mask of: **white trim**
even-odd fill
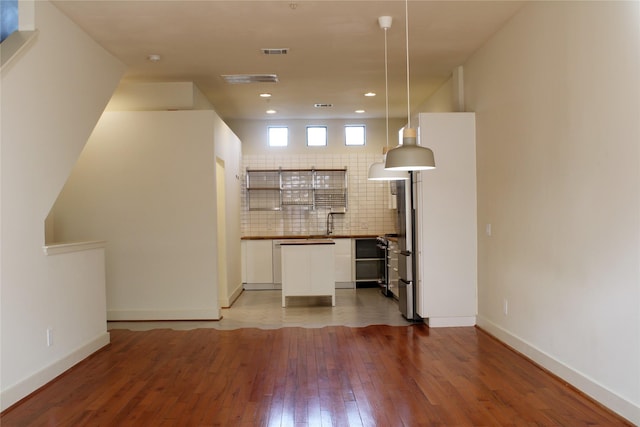
[[[68,243],[47,245],[43,246],[43,250],[46,256],[63,254],[67,253],[83,251],[95,249],[106,248],[106,241],[87,241],[85,242],[74,242]]]
[[[351,281],[347,281],[349,282],[336,282],[335,284],[335,288],[338,289],[355,289],[355,283]]]
[[[478,316],[478,327],[514,349],[557,376],[564,380],[601,404],[637,425],[640,425],[640,406],[617,394],[586,375],[570,367],[526,341],[506,330],[500,326],[481,316]]]
[[[470,327],[476,325],[476,316],[467,316],[465,317],[431,317],[424,320],[424,321],[428,326],[433,328],[444,327]]]
[[[72,351],[67,355],[61,358],[32,375],[0,392],[0,411],[3,411],[49,382],[89,356],[110,343],[110,334],[105,331],[88,342]]]
[[[272,290],[279,289],[281,288],[276,288],[276,285],[272,283],[244,283],[242,287],[246,290]]]
[[[227,299],[221,299],[219,302],[220,306],[226,308],[231,307],[231,306],[237,299],[240,295],[242,293],[243,289],[242,283],[240,283]]]
[[[244,290],[252,291],[253,290],[279,290],[282,288],[281,283],[243,283]],[[346,282],[335,282],[335,289],[356,289],[355,282],[351,281]]]
[[[220,309],[196,309],[174,310],[137,310],[107,310],[107,321],[143,321],[166,320],[220,320]]]
[[[36,29],[33,31],[16,31],[9,35],[2,43],[2,48],[0,51],[0,70],[4,72],[8,70],[10,65],[15,62],[16,59],[21,56],[34,41],[39,33]]]
[[[243,291],[244,290],[242,284],[241,282],[231,294],[229,300],[229,306],[231,306],[239,297]]]

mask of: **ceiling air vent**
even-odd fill
[[[284,55],[288,54],[289,50],[289,48],[264,48],[260,51],[265,55]]]
[[[234,74],[232,75],[223,75],[221,76],[227,83],[232,84],[261,83],[278,83],[278,76],[275,74]]]
[[[333,104],[327,103],[317,103],[313,105],[315,106],[313,107],[318,108],[328,108],[333,107]]]

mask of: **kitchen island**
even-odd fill
[[[282,306],[286,308],[286,297],[291,296],[332,296],[332,306],[335,306],[334,241],[330,239],[293,239],[281,242],[282,288]]]

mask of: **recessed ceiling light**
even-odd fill
[[[317,103],[313,105],[315,106],[313,107],[318,108],[329,108],[333,107],[333,104],[327,103]]]
[[[360,114],[365,113],[365,110],[359,109],[360,110],[355,110],[355,114],[356,113]]]
[[[266,114],[276,114],[277,112],[276,110],[270,109],[268,110],[266,110]]]
[[[263,98],[268,98],[272,96],[270,93],[261,93],[259,96]]]
[[[151,54],[147,56],[147,59],[152,62],[157,62],[161,60],[161,56],[158,54]]]
[[[364,96],[368,97],[372,97],[376,96],[376,93],[372,92],[367,92],[369,93],[365,93]]]

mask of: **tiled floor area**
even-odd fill
[[[288,297],[286,308],[281,307],[281,291],[275,290],[244,291],[231,308],[222,309],[222,321],[172,321],[150,322],[109,322],[108,329],[148,330],[159,328],[169,328],[179,330],[202,328],[213,328],[223,330],[246,328],[274,329],[284,327],[296,327],[315,328],[340,325],[355,327],[381,324],[395,326],[409,325],[399,312],[397,301],[383,296],[377,288],[363,288],[359,289],[336,289],[336,306],[332,308],[330,297]]]

